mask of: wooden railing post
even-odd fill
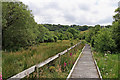
[[[37,68],[39,68],[37,64],[35,67],[36,76],[38,79],[39,75],[39,69]]]

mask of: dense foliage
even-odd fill
[[[113,16],[114,20],[112,26],[109,25],[104,27],[101,27],[98,25],[94,27],[89,29],[89,31],[85,36],[86,41],[90,43],[93,48],[94,46],[94,49],[100,52],[107,52],[114,53],[112,52],[120,51],[119,45],[120,47],[120,14],[119,16],[120,12],[120,8],[119,8],[115,10],[116,14],[117,15]]]
[[[117,46],[117,50],[119,50],[120,52],[120,8],[118,8],[115,10],[116,14],[117,15],[113,16],[113,17],[115,21],[113,23],[112,28],[113,32],[112,30],[113,35],[112,33],[114,39]]]
[[[94,37],[95,42],[94,40],[94,46],[96,50],[101,51],[112,51],[110,52],[114,51],[115,47],[116,47],[114,39],[112,39],[112,35],[110,34],[112,34],[110,29],[105,29],[107,28],[103,29],[105,28],[101,29],[102,30],[98,31],[98,35],[97,33],[96,37]]]
[[[84,25],[85,26],[73,25],[63,25],[57,24],[59,25],[52,24],[54,25],[50,24],[42,24],[51,31],[57,31],[55,30],[59,31],[63,30],[61,31],[67,31],[69,27],[70,28],[73,28],[80,31],[84,31],[88,29],[90,26]]]
[[[3,36],[2,37],[3,45],[3,49],[7,48],[6,49],[14,48],[16,49],[17,47],[21,47],[32,44],[36,37],[36,34],[33,32],[36,32],[36,29],[34,27],[36,26],[32,26],[36,24],[34,21],[33,17],[30,10],[27,9],[27,5],[26,7],[22,2],[9,2],[11,3],[6,2],[4,4],[3,2],[2,9],[3,7],[2,11],[3,9],[2,14],[2,32]]]

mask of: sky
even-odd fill
[[[113,15],[115,15],[114,11],[118,6],[118,4],[119,0],[19,0],[21,1],[25,4],[28,5],[29,9],[32,10],[32,13],[34,16],[35,21],[39,24],[57,24],[70,25],[74,24],[79,25],[98,25],[96,24],[105,25],[111,25],[113,20]]]

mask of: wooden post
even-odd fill
[[[39,70],[37,65],[36,65],[35,69],[36,75],[36,77],[39,78]]]
[[[60,66],[61,57],[60,53],[58,57],[59,57],[59,64]]]

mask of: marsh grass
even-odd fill
[[[3,78],[5,78],[5,79],[10,77],[30,67],[45,60],[50,57],[72,46],[71,45],[70,43],[73,42],[75,45],[77,42],[76,40],[72,41],[66,40],[62,40],[64,41],[60,41],[51,43],[41,43],[38,45],[30,47],[26,50],[23,49],[19,51],[15,52],[4,52],[3,50],[2,55],[2,70]]]
[[[118,63],[120,63],[120,61],[118,59],[118,54],[109,54],[105,55],[101,53],[98,53],[94,52],[94,56],[97,62],[99,68],[102,76],[104,79],[109,78],[118,78],[118,74],[119,75],[118,73],[119,69]]]
[[[36,72],[35,72],[30,75],[28,75],[30,76],[23,79],[23,80],[27,78],[29,79],[33,78],[31,79],[36,79],[37,78],[38,79],[39,77],[39,80],[45,80],[43,79],[48,80],[46,79],[53,80],[59,80],[57,79],[61,80],[65,80],[67,77],[74,64],[80,53],[84,45],[85,44],[82,44],[72,49],[63,55],[53,61],[46,65],[40,68],[39,69],[38,73]]]

